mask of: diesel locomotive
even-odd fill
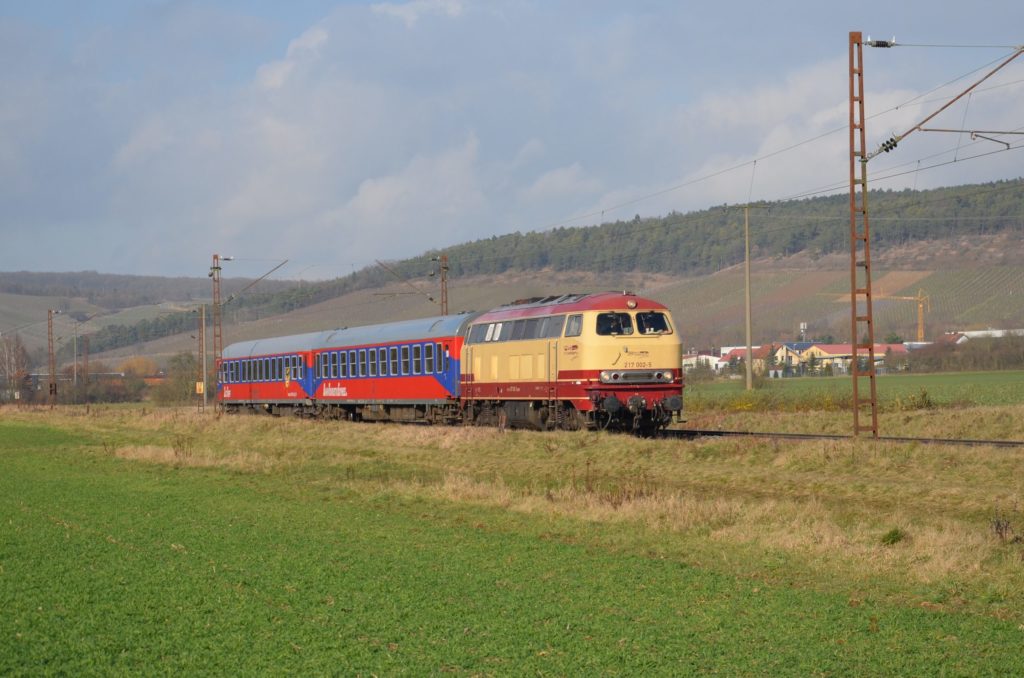
[[[605,292],[526,299],[486,311],[246,341],[228,345],[218,366],[217,399],[227,412],[260,412],[352,420],[491,425],[541,429],[613,429],[649,433],[665,426],[680,416],[683,406],[682,343],[668,309],[657,302],[626,292]]]

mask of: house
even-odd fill
[[[802,361],[802,351],[809,347],[811,343],[802,349],[795,348],[792,343],[785,343],[780,345],[775,349],[774,358],[774,363],[785,371],[792,371],[796,370]]]
[[[767,344],[758,346],[752,347],[751,362],[752,370],[757,373],[765,373],[774,356],[777,347],[773,344]],[[722,354],[722,359],[726,365],[738,364],[746,360],[746,346],[742,347],[731,347],[729,351]]]
[[[853,352],[851,344],[814,344],[802,353],[801,357],[805,366],[816,369],[830,371],[835,374],[848,374]],[[875,356],[875,364],[880,365],[887,355],[892,356],[906,356],[908,349],[901,342],[892,344],[874,344],[873,348]]]
[[[700,352],[696,353],[682,356],[682,369],[689,370],[702,366],[713,370],[717,372],[721,369],[720,358],[710,353]]]

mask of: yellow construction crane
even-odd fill
[[[917,312],[917,331],[916,342],[923,342],[925,334],[924,327],[924,316],[926,308],[929,313],[931,312],[930,305],[930,297],[924,293],[924,289],[919,289],[917,296],[900,296],[878,295],[874,299],[886,299],[916,301],[918,305]]]
[[[880,293],[873,296],[874,300],[899,300],[916,301],[918,305],[917,314],[917,329],[916,342],[924,342],[925,331],[924,328],[924,316],[926,309],[930,314],[930,297],[926,295],[923,289],[919,289],[917,296],[896,296]],[[837,302],[849,299],[849,294],[842,294],[836,300]],[[820,295],[825,296],[836,297],[833,293],[817,293]]]

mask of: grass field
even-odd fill
[[[1024,670],[1024,549],[1014,530],[1024,530],[1024,451],[852,443],[784,445],[752,441],[657,441],[614,436],[320,423],[255,417],[223,418],[183,411],[96,409],[0,412],[0,671],[3,675],[142,673],[540,674],[913,675],[1020,675]],[[1016,406],[991,406],[1014,416]]]
[[[876,381],[880,407],[885,410],[926,409],[930,407],[1007,405],[1024,404],[1024,371],[977,372],[921,374],[896,374],[879,376]],[[688,409],[698,411],[707,409],[822,410],[848,407],[852,389],[851,376],[811,377],[764,380],[759,388],[747,393],[743,379],[688,383],[686,391]],[[869,384],[866,379],[861,382],[863,389]]]

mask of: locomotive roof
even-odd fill
[[[223,352],[223,359],[246,358],[255,355],[275,355],[339,347],[431,339],[464,334],[468,325],[478,314],[474,313],[434,317],[389,323],[321,331],[317,332],[237,342],[226,347]]]
[[[597,310],[613,310],[628,309],[627,302],[635,302],[634,310],[667,310],[663,304],[627,291],[559,295],[520,300],[484,313],[474,320],[478,322],[484,322],[567,313],[576,313]]]

